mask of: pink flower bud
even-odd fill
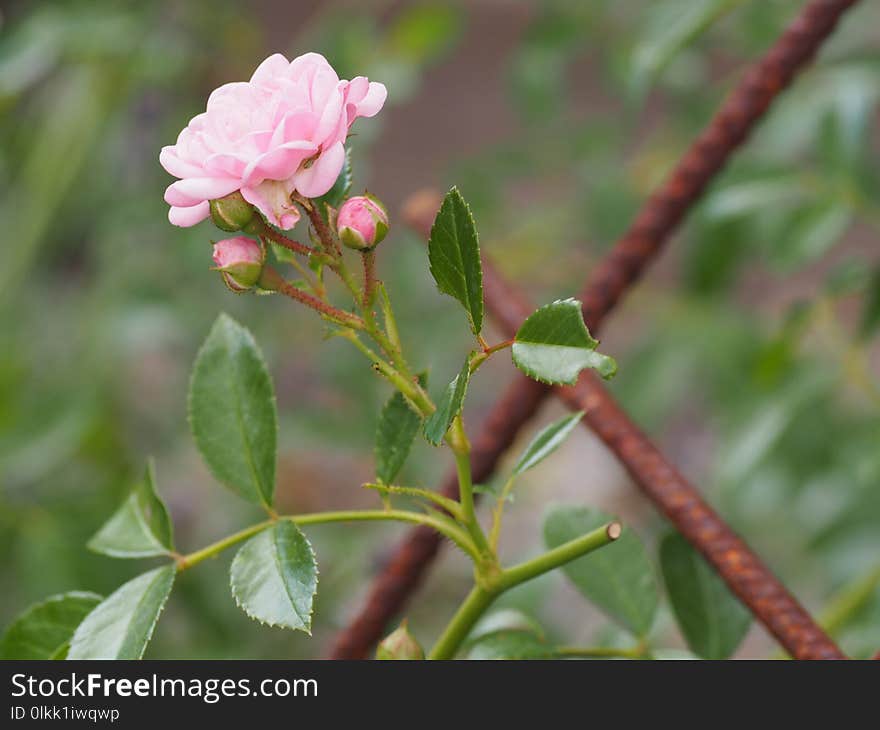
[[[238,293],[243,292],[253,287],[258,281],[261,275],[265,258],[264,250],[258,242],[248,237],[240,236],[219,241],[214,244],[213,251],[213,259],[223,276],[225,282],[230,289]]]
[[[344,202],[339,210],[336,221],[338,235],[343,244],[350,248],[360,250],[370,250],[384,238],[388,231],[388,218],[386,209],[376,198],[370,195],[351,197]]]

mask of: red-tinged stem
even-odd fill
[[[308,256],[317,253],[316,249],[289,238],[271,227],[260,219],[257,223],[253,225],[253,232],[258,235],[269,240],[274,243],[300,255]]]
[[[334,234],[318,209],[317,205],[313,200],[294,195],[293,200],[298,203],[303,208],[326,252],[336,256],[341,256],[341,250]]]
[[[375,272],[375,251],[370,250],[364,252],[362,256],[363,260],[364,274],[364,287],[363,306],[366,311],[373,306],[375,299],[377,282]]]
[[[335,307],[311,295],[286,281],[280,273],[270,266],[265,266],[258,285],[264,289],[278,292],[308,306],[329,319],[345,326],[360,330],[364,329],[364,321],[358,316]]]

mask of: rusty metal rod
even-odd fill
[[[591,429],[615,455],[641,490],[695,548],[701,552],[730,588],[789,653],[796,659],[842,659],[846,658],[808,613],[745,543],[704,500],[697,489],[685,479],[631,420],[593,372],[584,372],[575,386],[554,388],[556,393],[571,409],[585,411],[583,424]],[[485,265],[484,276],[491,284],[485,287],[487,307],[504,332],[512,337],[522,320],[532,311],[531,307],[522,308],[519,294],[511,289],[491,266]]]
[[[858,0],[812,0],[764,56],[737,85],[661,187],[646,201],[634,222],[604,260],[594,269],[581,295],[586,322],[592,331],[598,331],[601,321],[652,260],[713,177],[744,140],[778,94],[809,61],[834,28],[841,14]],[[414,529],[401,543],[391,560],[374,582],[363,609],[337,637],[330,658],[364,658],[420,582],[440,543],[438,536]],[[473,461],[488,465],[488,471],[482,474],[474,467],[474,481],[485,481],[521,426],[535,413],[548,389],[519,376],[492,410],[474,450]],[[491,431],[499,422],[504,424],[505,438],[492,442]],[[442,490],[451,496],[458,492],[454,481],[446,478]],[[513,413],[520,399],[526,406]],[[481,451],[483,443],[489,450]]]

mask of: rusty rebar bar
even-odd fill
[[[585,372],[575,386],[555,388],[555,392],[571,409],[585,411],[583,424],[591,429],[615,455],[641,490],[695,548],[701,552],[740,600],[795,659],[841,659],[846,658],[828,636],[758,557],[706,502],[695,487],[687,481],[630,419],[593,373]],[[487,308],[505,333],[514,334],[520,323],[532,310],[487,262],[484,269],[484,278],[492,283],[485,290]]]
[[[664,183],[645,203],[631,226],[607,256],[593,271],[581,295],[586,320],[590,329],[597,332],[605,316],[655,257],[676,227],[729,157],[745,139],[775,98],[807,63],[834,28],[839,18],[856,0],[811,0],[771,48],[734,89]],[[364,607],[348,627],[339,634],[330,655],[334,658],[363,658],[381,636],[389,621],[402,609],[439,547],[439,538],[414,530],[406,537],[385,569],[375,580]],[[481,481],[486,478],[519,429],[537,409],[548,390],[519,376],[490,414],[478,443],[501,448],[498,452],[474,450],[474,459],[489,465],[489,472],[481,475],[474,468],[474,480]],[[504,423],[505,440],[494,443],[486,435],[498,423]],[[529,406],[519,410],[519,421],[512,411],[520,399]],[[455,484],[446,480],[443,490],[454,495]]]

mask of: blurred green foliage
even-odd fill
[[[254,515],[211,481],[187,432],[184,396],[194,354],[219,310],[228,310],[255,332],[275,379],[281,411],[279,501],[289,511],[372,502],[357,486],[372,477],[371,438],[387,390],[338,342],[318,346],[322,326],[307,313],[263,297],[234,297],[209,270],[209,226],[178,230],[168,225],[161,193],[170,180],[157,163],[158,152],[200,108],[212,87],[245,76],[269,52],[323,51],[344,77],[364,72],[390,87],[389,107],[352,138],[355,189],[392,190],[392,221],[411,185],[396,169],[436,147],[450,151],[424,175],[439,188],[456,182],[473,206],[485,249],[541,303],[572,294],[751,61],[770,44],[800,5],[782,0],[693,0],[623,1],[503,3],[318,3],[134,2],[12,2],[0,25],[0,209],[3,224],[0,283],[0,624],[44,596],[77,589],[105,594],[135,574],[133,566],[85,551],[85,542],[120,504],[151,455],[156,458],[159,491],[169,502],[180,547],[191,550],[246,522]],[[880,160],[877,111],[880,95],[879,9],[865,2],[848,14],[814,66],[788,91],[689,218],[670,251],[609,322],[603,349],[621,363],[613,391],[813,610],[880,562],[880,414],[875,333],[880,325]],[[148,657],[289,657],[316,655],[356,605],[363,581],[390,540],[385,526],[313,529],[322,575],[313,640],[262,627],[242,617],[228,596],[225,560],[181,576]],[[465,348],[459,311],[432,291],[423,249],[397,225],[379,259],[408,341],[437,384],[452,379]],[[479,95],[499,94],[493,117],[465,131],[468,144],[442,145],[473,98],[463,89],[470,71],[493,62],[503,69]],[[880,648],[880,599],[874,598],[839,629],[844,648],[860,656]],[[432,484],[446,464],[446,454],[421,444],[403,469],[407,483]],[[437,576],[439,601],[410,622],[418,637],[431,637],[460,587]],[[486,368],[499,377],[475,377],[469,422],[475,425],[511,368]],[[509,601],[548,620],[545,580]],[[487,58],[480,35],[489,26],[508,39],[502,59]],[[431,125],[414,134],[400,118],[426,105]],[[640,531],[660,535],[666,527],[654,517]],[[538,543],[533,534],[511,549],[523,554]],[[656,628],[671,644],[669,621]]]

